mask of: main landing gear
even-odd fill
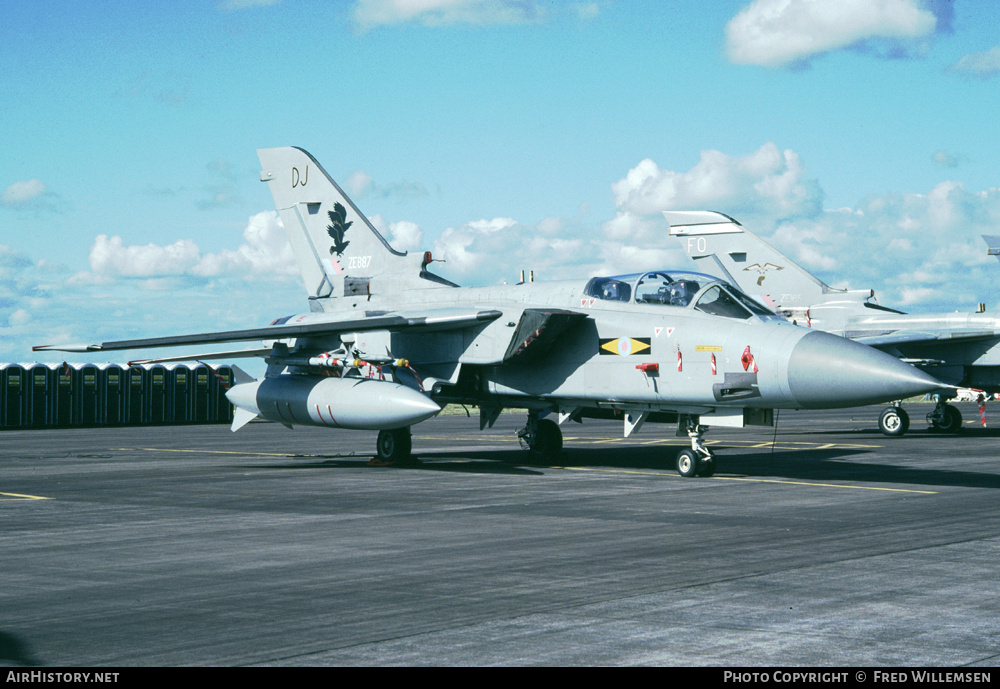
[[[901,436],[906,433],[909,427],[909,417],[906,411],[901,407],[896,404],[885,409],[881,414],[879,418],[879,429],[884,435],[892,437]]]
[[[386,466],[404,463],[411,459],[412,443],[411,431],[409,427],[380,431],[376,442],[377,456],[369,463],[374,466]]]
[[[703,445],[703,437],[708,427],[699,425],[697,417],[686,416],[681,419],[678,429],[678,436],[685,430],[691,441],[691,449],[684,449],[677,454],[677,471],[683,477],[693,477],[697,476],[708,477],[714,475],[716,468],[715,455]]]
[[[555,422],[549,419],[538,419],[538,412],[529,412],[528,420],[526,426],[517,433],[518,438],[522,448],[527,450],[532,461],[552,462],[558,459],[562,452],[563,440],[561,430]]]

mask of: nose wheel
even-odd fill
[[[684,428],[691,441],[692,449],[685,449],[678,453],[677,460],[677,470],[681,476],[687,478],[699,476],[708,477],[714,475],[716,468],[716,461],[714,453],[705,447],[703,441],[704,433],[708,430],[706,426],[702,426],[697,423],[697,418],[686,417],[682,422]]]
[[[945,402],[939,399],[934,410],[927,415],[927,420],[932,431],[947,433],[954,433],[960,431],[962,427],[962,417],[960,412],[955,406],[943,403]]]
[[[696,451],[685,449],[678,454],[677,461],[677,469],[680,476],[687,478],[700,476],[703,477],[709,477],[714,475],[716,467],[715,456],[709,452],[708,456],[700,456]]]

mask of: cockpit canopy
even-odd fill
[[[679,307],[687,307],[693,304],[694,309],[710,314],[733,318],[746,319],[756,316],[778,318],[775,314],[728,283],[710,275],[683,271],[654,271],[641,274],[592,278],[585,288],[586,295],[605,301],[628,302]]]

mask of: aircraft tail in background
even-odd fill
[[[670,234],[681,239],[687,253],[695,262],[704,263],[713,262],[718,272],[743,291],[796,324],[842,334],[851,318],[877,310],[883,312],[902,313],[874,303],[874,291],[836,289],[830,287],[728,216],[714,211],[663,211],[670,226]]]
[[[735,220],[721,213],[710,211],[663,211],[670,226],[670,234],[680,238],[688,255],[698,263],[712,262],[723,272],[725,277],[747,294],[760,299],[771,308],[788,307],[803,307],[824,301],[824,295],[841,290],[834,290],[752,233]]]

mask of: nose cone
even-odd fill
[[[259,413],[256,397],[257,391],[260,384],[258,381],[238,384],[229,389],[225,394],[229,401],[237,407],[255,413]]]
[[[379,394],[379,412],[376,417],[384,419],[380,428],[393,428],[411,425],[433,417],[441,411],[442,407],[428,397],[410,388],[398,384],[388,394]]]
[[[906,398],[946,387],[931,376],[885,353],[843,338],[814,330],[802,338],[792,349],[788,366],[788,384],[792,397],[805,409],[816,409],[858,406]]]

